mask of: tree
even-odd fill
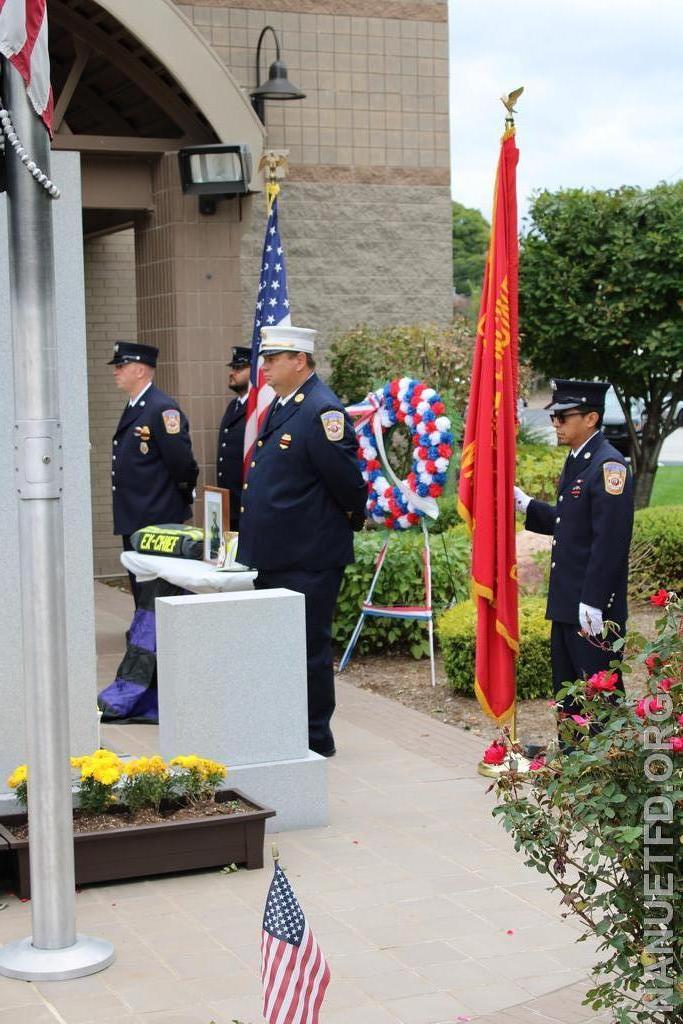
[[[674,416],[677,403],[683,398],[683,181],[646,190],[630,187],[606,191],[565,190],[535,194],[530,210],[531,229],[522,241],[520,272],[520,317],[523,354],[545,375],[582,379],[602,378],[612,382],[624,412],[632,445],[636,508],[649,504],[662,442],[676,427]],[[631,413],[631,399],[644,398],[646,418],[641,438],[636,435]]]
[[[466,207],[458,202],[452,202],[453,284],[456,292],[461,295],[470,296],[481,288],[488,246],[490,226],[479,210]]]

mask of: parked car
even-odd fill
[[[626,457],[631,457],[631,440],[629,435],[623,410],[613,387],[609,387],[605,397],[605,410],[603,418],[603,432],[612,445]],[[644,418],[644,400],[634,398],[631,402],[631,415],[637,436],[641,435]]]

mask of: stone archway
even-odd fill
[[[241,340],[240,248],[243,229],[249,218],[249,203],[223,202],[213,217],[199,215],[196,197],[181,195],[176,153],[184,145],[221,141],[247,143],[257,166],[266,132],[229,70],[171,0],[50,0],[48,11],[56,132],[52,148],[80,152],[81,159],[87,293],[91,455],[95,564],[98,575],[118,572],[118,541],[111,535],[110,439],[120,412],[120,397],[113,390],[106,362],[113,340],[132,336],[160,347],[158,384],[176,398],[191,420],[194,450],[203,472],[202,481],[212,482],[216,428],[223,409],[226,352]]]

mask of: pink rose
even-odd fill
[[[670,738],[669,742],[669,746],[671,750],[675,753],[683,753],[683,735],[678,735]]]
[[[587,695],[591,696],[600,692],[614,692],[617,686],[619,677],[617,673],[605,669],[594,674],[587,680],[586,689]]]
[[[669,597],[667,590],[661,588],[654,594],[650,596],[650,602],[653,606],[664,607],[667,603]]]
[[[543,755],[539,755],[530,762],[529,767],[530,771],[537,771],[543,768],[546,764],[545,759]]]
[[[575,714],[570,716],[572,721],[573,721],[578,725],[583,727],[589,725],[591,720],[587,717],[582,715]]]
[[[659,691],[664,692],[669,692],[675,684],[675,680],[670,677],[665,677],[658,682],[657,687]]]
[[[677,721],[679,725],[683,727],[683,714],[677,716]]]
[[[665,663],[659,654],[654,652],[645,659],[645,664],[648,670],[651,675],[661,670]]]
[[[654,696],[648,696],[639,700],[634,710],[635,715],[641,719],[645,719],[648,713],[653,714],[660,712],[664,710],[664,706],[660,699]]]
[[[483,758],[484,763],[494,765],[501,765],[507,756],[507,748],[503,742],[496,740],[484,751]]]

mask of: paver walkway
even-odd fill
[[[481,753],[480,739],[343,682],[338,683],[339,708],[334,723],[339,756],[329,762],[330,827],[279,834],[280,858],[331,966],[332,980],[321,1017],[323,1024],[449,1024],[469,1020],[482,1024],[594,1023],[598,1018],[580,1005],[594,951],[590,943],[575,944],[577,928],[562,919],[557,899],[546,890],[544,879],[525,868],[502,829],[491,817],[492,799],[475,767]],[[110,939],[118,951],[115,965],[98,975],[72,982],[31,984],[0,979],[0,1024],[206,1024],[261,1023],[258,969],[261,916],[271,871],[209,872],[86,889],[77,896],[78,930]],[[132,608],[128,596],[100,584],[96,586],[100,687],[111,682]],[[102,741],[125,754],[155,750],[155,726],[105,726]],[[12,898],[0,917],[0,942],[20,937],[30,932],[30,908]]]

